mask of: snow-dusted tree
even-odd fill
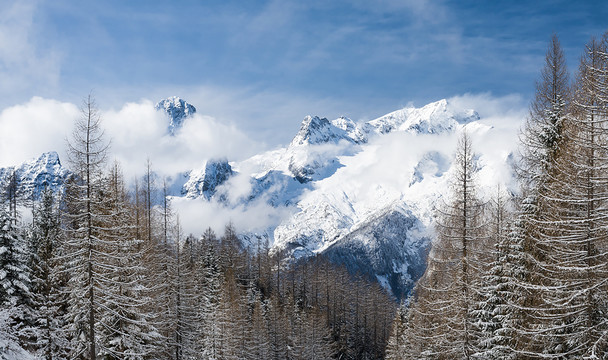
[[[147,271],[146,284],[149,286],[152,299],[152,304],[150,310],[154,315],[154,324],[157,328],[161,336],[158,343],[157,352],[157,357],[171,359],[175,358],[176,336],[177,327],[176,300],[177,286],[176,249],[173,244],[159,244],[151,245],[146,251],[146,267]]]
[[[100,278],[104,290],[99,299],[99,310],[100,318],[97,325],[99,329],[100,354],[105,358],[138,359],[145,358],[153,352],[152,346],[159,336],[151,321],[151,316],[147,311],[147,306],[150,302],[147,289],[142,282],[145,270],[142,264],[142,252],[139,243],[143,241],[135,237],[135,220],[119,166],[115,163],[105,181],[102,190],[102,208],[100,237],[103,241],[104,251],[108,253],[110,262],[103,264],[105,271]]]
[[[24,247],[25,243],[7,210],[2,204],[0,208],[0,311],[7,322],[3,327],[11,339],[25,346],[33,334],[31,327],[33,323],[32,296],[30,289],[30,271],[27,266],[27,260],[26,251]]]
[[[476,194],[475,181],[475,170],[471,140],[465,132],[459,140],[452,178],[451,196],[439,210],[437,222],[437,236],[434,240],[428,257],[427,270],[415,289],[415,302],[412,306],[410,319],[408,323],[408,343],[404,345],[408,352],[405,358],[412,356],[422,358],[470,358],[475,352],[476,338],[474,326],[473,304],[479,285],[480,274],[484,270],[481,266],[486,243],[486,225],[484,221],[483,205]]]
[[[146,172],[143,179],[143,192],[144,206],[145,228],[146,239],[149,244],[153,244],[152,240],[154,231],[153,229],[154,207],[154,203],[156,190],[155,181],[155,175],[152,169],[152,165],[149,157],[146,161]],[[168,219],[164,220],[167,221]],[[166,234],[167,232],[163,233]]]
[[[542,239],[547,228],[542,219],[550,210],[550,204],[556,183],[559,178],[557,162],[563,162],[563,157],[567,153],[566,146],[569,140],[567,134],[571,94],[568,73],[563,52],[556,35],[553,35],[546,54],[545,63],[539,80],[536,85],[536,94],[521,137],[521,158],[519,162],[521,193],[517,206],[518,218],[510,232],[509,241],[503,249],[508,251],[508,273],[513,293],[510,299],[514,315],[508,323],[512,335],[511,344],[521,354],[535,353],[534,347],[543,349],[543,345],[532,345],[531,335],[542,327],[536,314],[544,304],[540,293],[548,279],[553,276],[542,271],[548,249]]]
[[[479,299],[473,312],[475,319],[475,326],[477,333],[477,340],[475,358],[484,359],[512,359],[516,357],[512,349],[513,343],[513,333],[511,329],[511,322],[514,316],[512,267],[509,262],[511,253],[510,236],[511,223],[509,219],[509,212],[507,202],[507,196],[498,186],[496,195],[489,204],[489,210],[487,214],[489,221],[488,237],[491,257],[485,261],[487,263],[477,295]]]
[[[18,214],[17,205],[19,194],[19,186],[18,181],[17,174],[14,169],[9,176],[5,188],[5,196],[7,201],[9,205],[9,209],[8,211],[12,219],[13,224],[17,225],[18,218]]]
[[[536,84],[536,90],[535,97],[530,107],[530,111],[521,135],[521,141],[523,145],[521,148],[520,175],[525,190],[531,191],[543,186],[553,158],[557,156],[563,136],[566,115],[570,104],[570,82],[564,54],[556,34],[553,34],[545,58],[545,65],[541,71],[540,79]]]
[[[63,320],[67,306],[65,293],[66,277],[62,271],[61,260],[62,251],[61,240],[61,233],[59,217],[59,210],[56,204],[53,193],[50,189],[43,189],[40,204],[35,205],[32,231],[28,241],[29,249],[28,253],[32,284],[33,306],[37,315],[35,326],[37,330],[35,347],[44,359],[63,358],[67,357],[68,340],[62,330],[64,326]]]
[[[387,343],[386,352],[386,359],[395,360],[405,358],[406,351],[404,347],[411,342],[407,338],[408,333],[409,309],[407,302],[402,302],[399,307],[392,325],[391,335]]]
[[[104,141],[99,112],[90,94],[81,107],[81,116],[76,122],[72,137],[68,144],[68,153],[71,166],[76,178],[67,184],[70,188],[66,191],[68,205],[66,214],[67,236],[66,242],[69,261],[68,267],[70,274],[70,305],[68,313],[69,331],[71,335],[71,357],[95,359],[98,353],[96,331],[96,325],[99,319],[99,295],[104,293],[106,284],[101,280],[107,270],[103,265],[111,263],[111,255],[104,251],[105,242],[100,238],[102,218],[101,200],[99,196],[102,186],[102,173],[106,158],[108,143]]]
[[[538,358],[597,358],[608,351],[605,294],[608,275],[608,234],[606,230],[608,182],[605,176],[605,170],[608,163],[608,118],[607,113],[608,95],[608,58],[606,54],[606,38],[599,41],[594,39],[588,44],[580,65],[570,116],[565,117],[559,155],[552,159],[546,172],[547,180],[537,192],[538,199],[536,213],[526,218],[533,230],[525,234],[524,250],[531,265],[530,273],[521,286],[528,294],[528,301],[523,305],[525,320],[520,323],[520,337],[527,337],[527,346],[518,346],[521,355]]]
[[[175,331],[173,335],[174,343],[174,357],[176,360],[187,359],[195,359],[200,356],[198,345],[199,340],[197,331],[199,323],[201,320],[197,299],[196,286],[194,268],[194,246],[187,246],[193,244],[184,239],[178,217],[174,228],[175,266],[174,291],[172,304],[174,308],[172,312]]]

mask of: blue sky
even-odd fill
[[[345,115],[357,120],[373,118],[412,103],[419,106],[435,100],[466,94],[489,94],[493,97],[518,96],[525,107],[533,93],[548,41],[554,31],[558,34],[566,53],[569,66],[574,70],[584,45],[592,35],[600,35],[607,29],[608,1],[425,1],[421,0],[337,1],[79,1],[55,0],[4,2],[0,6],[0,75],[4,80],[1,85],[0,109],[24,103],[35,96],[78,104],[81,98],[93,90],[101,108],[119,108],[127,102],[154,101],[173,95],[181,96],[196,106],[199,112],[239,127],[256,140],[272,145],[288,142],[306,114],[334,117]]]

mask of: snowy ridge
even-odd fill
[[[296,212],[276,226],[259,233],[258,237],[271,239],[273,251],[281,251],[287,258],[296,259],[321,253],[327,255],[332,261],[345,264],[351,271],[363,273],[381,282],[399,299],[407,294],[424,271],[428,246],[433,230],[433,208],[448,186],[453,147],[460,131],[466,126],[469,132],[476,136],[482,136],[491,130],[474,110],[456,110],[444,99],[420,108],[407,107],[363,124],[357,124],[346,118],[327,121],[317,117],[307,117],[288,148],[256,156],[248,161],[257,162],[262,169],[268,169],[264,176],[268,183],[270,174],[282,174],[282,180],[264,186],[273,191],[272,206],[293,206]],[[482,186],[494,187],[494,179],[486,175],[493,173],[492,167],[500,166],[485,158],[482,153],[479,164]],[[249,243],[256,235],[249,233],[242,238]],[[290,174],[299,184],[285,181]]]
[[[254,249],[258,240],[270,239],[273,252],[281,251],[288,259],[294,260],[321,253],[355,271],[379,280],[398,297],[406,296],[424,270],[427,249],[432,231],[434,202],[446,191],[452,159],[452,152],[459,132],[465,126],[474,134],[487,133],[491,127],[480,122],[480,116],[473,110],[456,110],[444,99],[420,108],[405,108],[365,123],[356,123],[345,117],[332,120],[308,115],[302,122],[300,129],[287,147],[260,154],[242,162],[231,164],[236,168],[255,168],[250,178],[251,194],[225,206],[236,207],[264,199],[271,207],[291,209],[291,215],[273,226],[243,233],[241,237],[245,245]],[[491,162],[481,161],[481,170],[494,166]],[[229,181],[221,190],[230,193]]]
[[[425,133],[436,134],[453,131],[460,125],[475,121],[480,120],[479,114],[473,110],[457,111],[452,110],[449,105],[447,100],[443,99],[429,104],[419,109],[410,107],[398,110],[366,123],[368,130],[382,134],[388,133],[395,130],[416,133]]]
[[[447,189],[454,148],[458,134],[465,126],[474,136],[482,136],[491,131],[491,127],[483,123],[475,110],[455,110],[447,100],[441,100],[419,108],[404,108],[365,123],[357,123],[345,117],[332,120],[315,116],[305,116],[298,132],[288,146],[256,155],[246,160],[191,172],[183,191],[186,197],[218,202],[229,208],[257,207],[261,201],[278,210],[285,209],[289,216],[281,218],[272,225],[254,229],[242,229],[241,240],[254,251],[259,242],[270,241],[273,252],[281,252],[289,261],[325,253],[332,261],[345,264],[351,271],[362,273],[381,282],[397,297],[406,296],[424,270],[426,254],[431,236],[435,203]],[[479,160],[480,175],[487,186],[493,186],[494,179],[483,174],[493,174],[492,167],[499,166],[482,155]],[[241,189],[233,188],[231,178],[249,176],[249,188],[244,196]]]

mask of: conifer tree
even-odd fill
[[[4,206],[0,206],[0,311],[5,320],[4,329],[7,336],[25,347],[32,336],[33,317],[37,315],[33,313],[30,275],[30,271],[26,264],[27,258],[24,243],[19,231],[14,224],[13,220]]]
[[[470,137],[464,132],[458,143],[452,180],[452,197],[439,212],[437,223],[437,238],[433,241],[432,248],[427,261],[427,269],[424,276],[418,283],[415,290],[416,296],[407,330],[412,333],[407,338],[409,343],[403,345],[409,351],[405,358],[448,358],[454,357],[468,359],[472,357],[475,352],[476,339],[472,304],[479,286],[479,280],[482,270],[480,264],[484,250],[486,229],[483,217],[483,205],[477,197],[475,188],[473,154]]]
[[[142,265],[142,251],[139,244],[142,240],[135,238],[133,213],[118,164],[115,163],[106,179],[103,189],[102,204],[102,222],[101,237],[104,242],[104,249],[110,256],[111,262],[104,264],[106,270],[101,279],[105,283],[104,292],[100,298],[100,313],[104,317],[99,320],[99,336],[102,347],[101,354],[108,358],[133,359],[143,359],[153,352],[152,344],[157,340],[158,334],[151,322],[151,317],[146,308],[150,301],[147,289],[142,282],[143,275],[145,270]]]
[[[542,68],[540,78],[536,85],[535,97],[530,107],[530,112],[521,136],[522,145],[521,150],[520,172],[522,183],[524,187],[524,196],[534,196],[530,191],[541,189],[551,166],[552,159],[557,156],[563,137],[566,116],[570,105],[570,82],[564,54],[557,36],[553,33],[545,58],[545,66]]]
[[[514,309],[512,305],[513,295],[513,282],[511,278],[509,254],[510,250],[509,241],[509,225],[506,195],[502,192],[499,185],[496,195],[490,203],[488,214],[489,222],[489,249],[490,258],[485,261],[487,265],[481,276],[481,285],[478,291],[478,302],[474,311],[475,325],[478,337],[474,357],[482,359],[513,359],[515,355],[512,349],[512,340],[513,334],[510,328],[510,322],[514,315]]]
[[[47,188],[43,190],[40,203],[35,205],[33,226],[29,241],[29,266],[31,270],[32,290],[35,311],[37,318],[35,325],[38,328],[35,347],[45,359],[62,358],[67,357],[68,340],[63,332],[65,311],[67,307],[65,295],[66,278],[61,265],[62,257],[61,234],[59,210],[51,190]]]
[[[68,143],[69,159],[76,177],[73,181],[68,183],[67,198],[68,205],[67,238],[66,243],[69,260],[68,266],[70,274],[70,307],[68,313],[69,332],[71,336],[71,357],[95,359],[99,351],[96,325],[99,320],[99,295],[104,293],[106,284],[101,281],[106,270],[103,265],[111,262],[110,256],[104,250],[104,244],[100,236],[101,212],[99,195],[102,183],[102,172],[105,164],[108,145],[104,140],[100,116],[92,97],[90,94],[81,107],[81,117],[76,120],[72,138]]]
[[[557,162],[563,161],[567,139],[568,117],[571,96],[569,79],[563,52],[556,35],[553,35],[546,54],[545,63],[536,86],[536,93],[521,139],[521,149],[520,174],[521,192],[518,209],[518,219],[511,234],[511,250],[510,261],[513,296],[511,300],[516,313],[510,325],[513,331],[515,347],[520,354],[532,354],[545,348],[541,339],[535,346],[531,340],[531,334],[536,334],[543,326],[534,313],[539,311],[544,306],[541,294],[550,276],[543,265],[546,260],[547,249],[546,237],[547,223],[541,219],[549,214],[551,202],[558,177]]]

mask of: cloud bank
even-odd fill
[[[119,108],[101,111],[102,124],[111,143],[109,157],[120,162],[128,182],[144,173],[147,159],[151,161],[153,170],[162,177],[202,167],[207,159],[226,158],[231,161],[241,161],[265,149],[265,145],[252,140],[248,132],[231,122],[221,121],[216,118],[199,114],[187,119],[181,129],[172,137],[167,132],[169,121],[164,113],[155,110],[153,101],[144,99],[138,102],[129,102]],[[60,158],[65,161],[66,140],[70,137],[74,120],[81,116],[78,105],[35,97],[25,103],[10,107],[0,113],[0,167],[19,164],[44,152],[54,150],[60,154]],[[396,133],[376,139],[359,155],[341,158],[346,168],[339,169],[337,173],[346,172],[335,186],[343,189],[355,197],[382,196],[374,191],[376,184],[381,192],[399,192],[411,182],[412,161],[428,150],[437,147],[428,137],[413,138],[405,134]],[[210,225],[218,233],[229,220],[241,231],[259,232],[277,225],[292,214],[295,208],[273,208],[262,198],[246,206],[238,205],[240,197],[247,197],[251,190],[250,176],[262,170],[254,162],[239,162],[239,175],[232,178],[224,185],[231,206],[197,200],[175,199],[174,204],[185,230],[197,234]],[[476,109],[481,116],[483,124],[493,128],[492,132],[475,134],[473,144],[476,151],[485,155],[494,174],[486,175],[505,179],[510,176],[508,167],[503,166],[506,157],[518,147],[517,134],[527,111],[522,97],[518,95],[496,97],[489,93],[458,95],[447,100],[456,109]],[[449,159],[456,144],[446,140],[438,151]],[[286,123],[272,123],[277,133],[288,133],[293,126]],[[334,180],[330,178],[316,186],[330,186]],[[263,112],[257,107],[261,120]]]
[[[112,156],[123,165],[129,176],[133,176],[144,173],[147,158],[151,161],[153,170],[163,176],[169,176],[195,168],[201,167],[207,159],[226,158],[233,160],[240,160],[260,150],[261,145],[253,141],[233,124],[221,122],[212,117],[196,114],[186,119],[182,127],[172,137],[166,132],[169,121],[165,113],[155,110],[152,102],[148,100],[143,100],[138,103],[127,103],[121,109],[108,111],[102,114],[108,137],[112,139],[110,151]]]
[[[211,117],[196,114],[185,121],[182,128],[172,137],[167,133],[168,119],[164,113],[155,110],[153,102],[145,99],[137,103],[128,103],[117,110],[101,110],[102,126],[105,131],[106,140],[110,142],[109,158],[119,160],[128,177],[143,173],[147,159],[151,161],[155,171],[162,175],[169,175],[201,166],[209,158],[227,157],[232,160],[239,160],[260,150],[261,145],[250,140],[248,136],[230,123],[223,123]],[[7,108],[0,113],[0,167],[16,165],[49,151],[58,151],[61,160],[67,161],[66,150],[66,141],[70,138],[74,122],[81,114],[79,108],[73,104],[35,97],[28,102]]]

